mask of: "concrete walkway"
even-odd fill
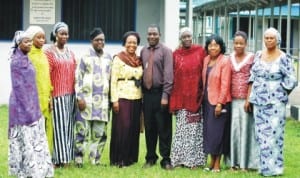
[[[289,102],[287,106],[287,116],[289,117],[291,116],[297,120],[299,120],[300,122],[300,82],[299,82],[297,87],[291,92],[293,93],[290,93],[289,98]]]

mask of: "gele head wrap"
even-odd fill
[[[24,38],[28,38],[31,39],[30,36],[30,35],[27,31],[23,31],[19,30],[15,32],[14,38],[13,38],[11,47],[9,53],[9,58],[11,57],[20,43],[21,43]]]
[[[53,28],[52,33],[50,35],[50,40],[55,42],[56,40],[56,36],[57,32],[62,31],[60,30],[64,30],[69,31],[68,26],[66,23],[62,22],[59,22],[55,24]]]
[[[179,33],[179,37],[181,40],[182,35],[184,35],[182,34],[186,32],[191,35],[192,35],[192,30],[188,27],[184,27],[182,28],[181,28]]]
[[[36,26],[32,25],[34,26],[29,26],[27,30],[26,31],[30,36],[31,39],[33,39],[36,34],[40,32],[44,34],[45,34],[44,30],[39,26]]]
[[[103,32],[101,28],[99,27],[95,28],[90,32],[90,40],[92,40],[97,36],[100,34],[103,34]]]

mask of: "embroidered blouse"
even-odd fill
[[[231,85],[231,96],[234,98],[242,99],[246,99],[247,98],[248,90],[248,82],[250,75],[250,70],[252,66],[254,57],[254,54],[250,53],[247,54],[243,60],[239,63],[238,64],[235,57],[235,53],[233,53],[230,55],[231,67],[232,71],[232,75],[231,80],[232,78]]]

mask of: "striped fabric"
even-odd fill
[[[73,94],[75,91],[74,87],[75,83],[75,79],[76,61],[74,53],[66,47],[64,48],[64,52],[62,52],[58,51],[54,45],[45,50],[45,53],[47,57],[49,62],[50,72],[51,82],[54,89],[53,88],[52,95],[53,97],[62,96],[66,94]]]
[[[75,113],[75,95],[73,94],[71,95],[67,95],[53,98],[53,110],[54,134],[54,142],[53,163],[55,164],[68,163],[72,160],[74,159],[74,135]]]

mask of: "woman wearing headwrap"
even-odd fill
[[[55,43],[44,51],[47,57],[49,62],[51,83],[53,87],[52,96],[53,109],[52,113],[54,133],[54,143],[53,162],[56,166],[63,167],[68,165],[70,161],[74,159],[74,134],[75,112],[75,80],[76,60],[74,54],[66,45],[69,35],[68,27],[64,22],[59,22],[55,24],[53,30],[51,34],[51,40]]]
[[[33,40],[33,44],[29,53],[28,54],[29,58],[33,65],[35,69],[36,73],[36,78],[39,100],[39,102],[42,113],[45,119],[45,126],[50,153],[52,154],[53,150],[53,127],[51,113],[51,95],[52,87],[50,79],[49,66],[49,64],[47,58],[42,49],[45,42],[45,33],[43,29],[39,26],[30,26],[27,30],[27,31]]]
[[[8,162],[9,175],[20,177],[53,177],[54,173],[47,141],[43,116],[40,109],[36,84],[35,70],[27,55],[30,50],[32,44],[32,40],[30,35],[21,31],[17,31],[13,41],[14,45],[13,45],[10,58],[11,62],[11,73],[12,89],[9,101],[9,120],[8,135],[9,139]]]
[[[201,103],[200,96],[202,93],[202,80],[201,78],[204,58],[206,54],[204,48],[198,45],[192,44],[192,32],[190,28],[185,27],[180,30],[179,40],[180,38],[180,47],[174,51],[173,55],[174,63],[173,61],[174,78],[173,89],[170,96],[170,111],[175,113],[176,117],[176,129],[171,150],[171,162],[172,166],[184,166],[193,169],[206,164],[206,157],[203,146],[203,121],[201,113]]]
[[[109,54],[103,50],[105,43],[105,36],[101,28],[94,28],[90,33],[90,38],[91,46],[81,58],[76,73],[76,93],[78,106],[79,110],[76,116],[76,127],[75,132],[76,136],[75,153],[75,162],[78,168],[83,166],[84,152],[88,153],[90,162],[94,165],[99,165],[102,154],[107,138],[107,124],[110,119],[109,95],[109,91],[112,59],[110,54]],[[88,145],[90,149],[87,149]]]
[[[250,96],[247,98],[249,102],[253,104],[253,114],[255,121],[255,131],[256,137],[259,147],[259,156],[260,160],[259,173],[265,176],[274,176],[283,174],[283,158],[284,130],[286,118],[286,105],[288,101],[288,96],[297,84],[295,73],[291,56],[284,53],[279,47],[281,40],[280,33],[274,28],[269,28],[264,33],[264,39],[265,49],[259,51],[255,54],[254,63],[251,69],[251,75],[249,80],[250,84]]]
[[[126,49],[118,54],[113,58],[111,77],[111,101],[113,105],[112,125],[111,132],[110,155],[110,164],[121,167],[132,165],[138,161],[139,145],[140,118],[141,110],[141,97],[142,99],[141,82],[143,71],[140,58],[135,53],[140,42],[140,38],[138,33],[131,31],[124,33],[123,40],[123,45]]]

